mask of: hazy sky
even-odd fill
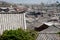
[[[46,3],[53,3],[57,1],[59,1],[60,3],[60,0],[2,0],[0,1],[4,1],[12,3],[22,3],[33,4],[40,4],[41,2]]]

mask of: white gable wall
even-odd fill
[[[0,32],[4,31],[5,30],[16,29],[20,28],[24,29],[24,14],[0,14]]]

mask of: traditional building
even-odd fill
[[[25,16],[26,12],[20,13],[21,12],[17,12],[15,13],[0,13],[0,34],[4,33],[3,32],[3,31],[8,30],[14,30],[19,28],[26,29],[26,21]],[[25,9],[24,11],[26,11]]]

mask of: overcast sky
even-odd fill
[[[54,2],[59,1],[60,3],[60,0],[0,0],[0,1],[4,1],[12,3],[20,3],[31,4],[40,4],[41,2],[46,3],[56,3]]]

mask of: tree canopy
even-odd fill
[[[21,29],[17,29],[19,30],[11,30],[7,31],[9,30],[4,31],[2,35],[0,36],[0,40],[35,40],[36,36],[37,33],[34,31],[25,31]]]

